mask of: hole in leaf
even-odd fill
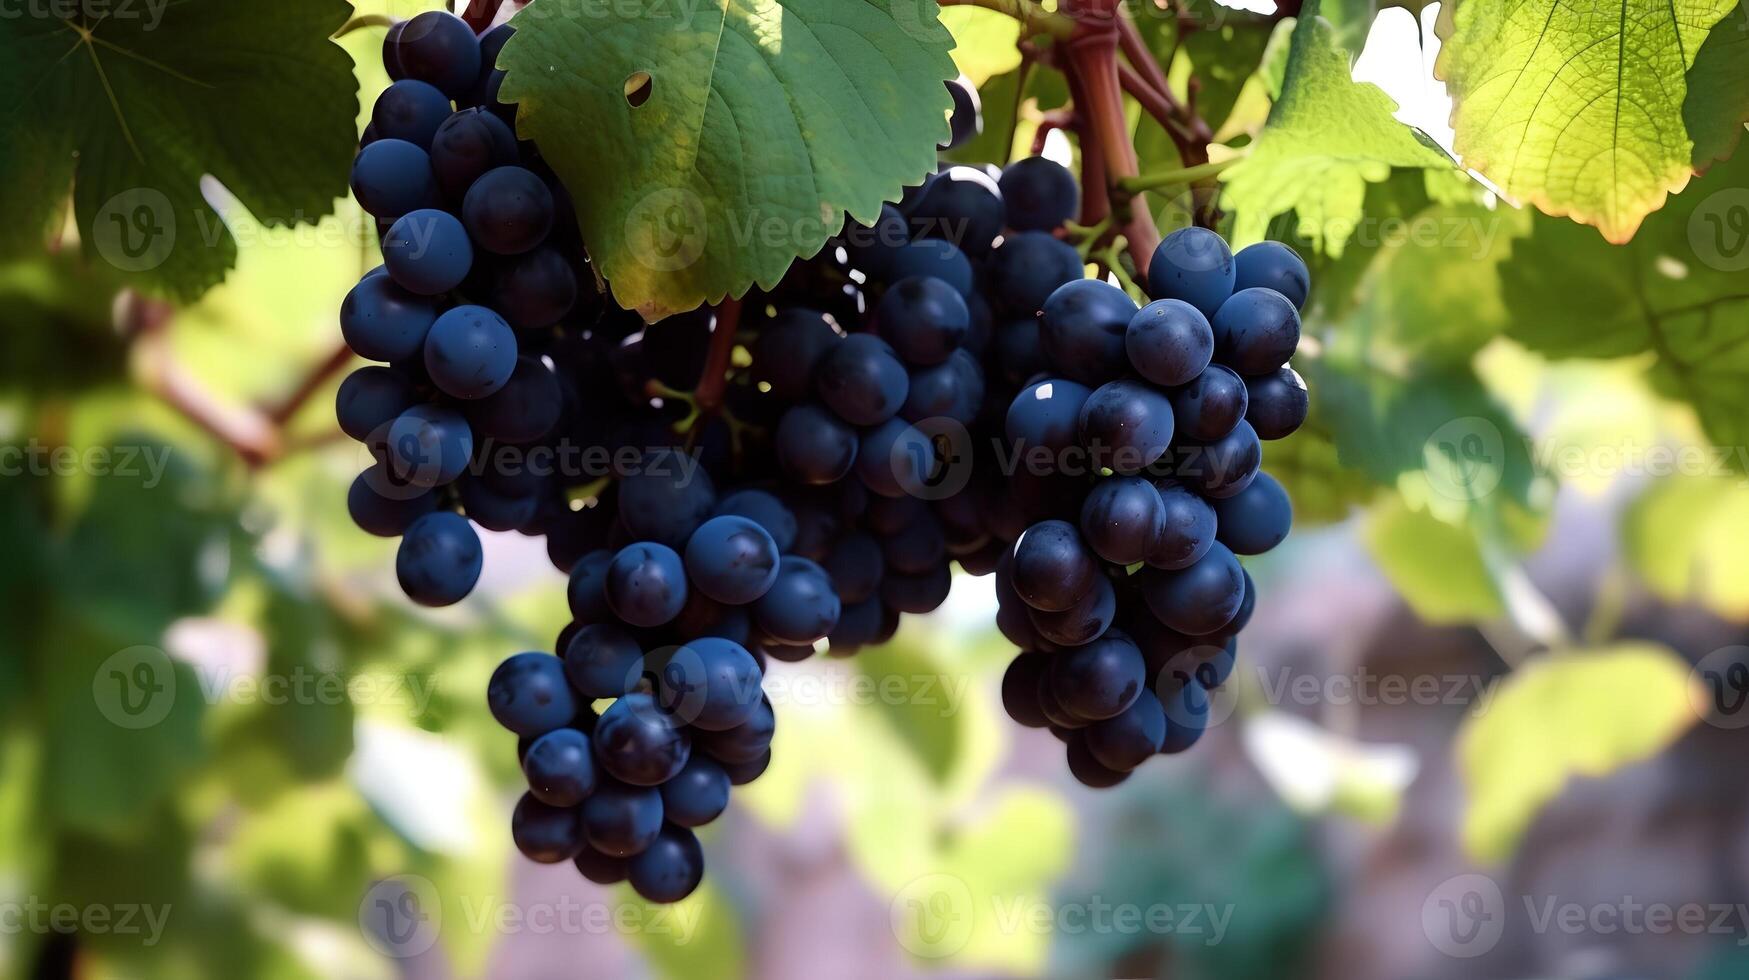
[[[623,87],[624,95],[629,105],[634,108],[640,107],[647,102],[652,92],[653,80],[650,74],[644,71],[636,71],[625,80]]]

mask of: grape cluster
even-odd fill
[[[496,98],[508,25],[476,37],[458,17],[429,11],[390,29],[383,55],[394,82],[377,102],[353,171],[354,194],[379,223],[384,261],[350,292],[340,317],[347,343],[369,361],[340,386],[339,423],[373,455],[348,496],[352,516],[366,532],[401,538],[396,575],[411,600],[438,607],[466,597],[483,570],[478,528],[543,536],[553,564],[568,575],[571,618],[551,652],[518,652],[495,671],[486,696],[494,717],[515,735],[528,789],[511,818],[515,845],[535,862],[571,862],[592,882],[626,882],[650,901],[679,901],[703,879],[697,829],[723,813],[731,791],[768,767],[776,717],[761,687],[768,661],[848,655],[891,638],[903,614],[931,612],[947,598],[953,569],[996,576],[1001,631],[1023,649],[1002,683],[1006,708],[1023,725],[1050,725],[1069,745],[1070,770],[1085,783],[1107,786],[1152,753],[1184,749],[1200,734],[1186,704],[1224,679],[1255,595],[1236,559],[1279,543],[1291,518],[1280,486],[1259,472],[1259,440],[1285,436],[1305,418],[1306,390],[1285,362],[1296,346],[1308,275],[1290,249],[1266,243],[1232,256],[1217,235],[1192,228],[1167,237],[1147,274],[1157,301],[1140,310],[1121,289],[1085,276],[1083,255],[1064,239],[1080,193],[1068,169],[1036,156],[997,171],[948,166],[790,272],[776,287],[744,296],[735,315],[703,308],[648,325],[600,293],[565,189]],[[955,112],[955,134],[975,131],[975,100]]]

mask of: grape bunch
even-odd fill
[[[1305,418],[1306,389],[1285,362],[1297,343],[1307,270],[1287,247],[1265,243],[1232,256],[1214,233],[1190,228],[1167,237],[1147,274],[1156,302],[1139,309],[1119,287],[1085,277],[1083,255],[1066,240],[1080,191],[1067,168],[1035,156],[996,171],[950,165],[907,191],[871,225],[854,224],[771,289],[648,324],[601,293],[564,187],[497,98],[506,25],[478,37],[457,17],[428,11],[390,29],[383,52],[393,82],[376,103],[353,172],[354,193],[378,223],[384,261],[349,293],[340,316],[347,344],[371,362],[343,381],[336,406],[342,429],[367,447],[372,461],[348,493],[350,513],[365,532],[401,539],[395,572],[410,600],[435,607],[459,602],[477,585],[484,559],[479,529],[543,536],[551,562],[569,577],[570,621],[549,651],[519,652],[499,665],[486,691],[491,714],[514,735],[528,788],[510,822],[516,847],[538,863],[570,862],[592,882],[627,882],[649,901],[679,901],[703,880],[697,829],[724,813],[731,791],[769,766],[776,716],[761,687],[769,662],[847,656],[891,638],[905,613],[929,613],[947,599],[954,571],[996,576],[1000,630],[1023,650],[1003,681],[1004,705],[1021,724],[1051,727],[1068,744],[1071,772],[1092,786],[1114,783],[1149,754],[1185,749],[1201,733],[1187,704],[1224,680],[1255,595],[1235,556],[1261,553],[1284,537],[1290,517],[1280,486],[1259,471],[1260,441],[1288,434]],[[976,102],[956,99],[955,134],[975,131]]]

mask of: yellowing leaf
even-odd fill
[[[941,9],[940,21],[951,33],[956,45],[952,53],[955,64],[971,81],[974,86],[981,89],[990,78],[1012,71],[1020,66],[1021,58],[1017,44],[1020,34],[1020,25],[1018,21],[999,12],[977,7],[961,6]]]
[[[1373,558],[1420,618],[1434,624],[1466,623],[1502,616],[1506,610],[1499,587],[1485,560],[1474,529],[1447,523],[1424,511],[1411,510],[1398,501],[1380,506],[1371,514],[1366,529],[1366,543]]]
[[[1624,551],[1629,562],[1655,593],[1673,602],[1698,601],[1724,617],[1749,621],[1749,554],[1742,546],[1749,537],[1749,490],[1741,476],[1711,478],[1674,477],[1661,481],[1639,497],[1624,515],[1622,533]],[[1693,460],[1704,465],[1709,454],[1696,448]]]
[[[1492,861],[1507,858],[1537,813],[1574,776],[1600,777],[1661,752],[1697,720],[1690,700],[1691,672],[1686,662],[1662,645],[1640,643],[1559,654],[1525,665],[1505,680],[1489,700],[1480,700],[1458,735],[1458,762],[1468,795],[1461,832],[1465,849],[1477,860]]]
[[[1691,176],[1693,144],[1684,123],[1685,78],[1710,30],[1734,5],[1734,0],[1618,0],[1614,3],[1572,4],[1541,0],[1510,4],[1466,0],[1441,12],[1439,32],[1444,42],[1436,69],[1454,99],[1455,148],[1466,166],[1482,172],[1511,196],[1533,203],[1545,212],[1596,226],[1610,242],[1630,240],[1646,215],[1662,206],[1668,194],[1681,190]]]

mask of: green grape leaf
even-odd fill
[[[1272,23],[1268,18],[1220,8],[1221,22],[1213,28],[1187,33],[1182,39],[1184,74],[1199,79],[1197,109],[1213,130],[1219,130],[1232,111],[1245,85],[1257,72],[1272,32]],[[1175,84],[1183,84],[1184,78],[1174,77]]]
[[[1696,722],[1690,666],[1670,649],[1647,642],[1568,652],[1533,661],[1513,672],[1490,698],[1480,700],[1459,731],[1457,747],[1458,763],[1467,794],[1461,834],[1466,851],[1477,861],[1496,861],[1508,857],[1538,812],[1574,776],[1600,777],[1659,753]]]
[[[1347,52],[1339,44],[1333,26],[1315,15],[1316,2],[1307,6],[1293,32],[1281,95],[1249,156],[1223,174],[1223,206],[1236,213],[1234,244],[1245,244],[1265,238],[1271,218],[1293,210],[1301,236],[1332,255],[1340,255],[1348,237],[1363,217],[1367,185],[1389,179],[1393,168],[1448,169],[1455,165],[1433,142],[1393,118],[1396,105],[1380,88],[1352,80]]]
[[[1683,103],[1683,122],[1693,144],[1692,165],[1704,170],[1714,162],[1729,157],[1740,141],[1749,118],[1749,72],[1742,67],[1749,62],[1749,8],[1740,3],[1738,7],[1715,25],[1700,48],[1687,75],[1687,93]]]
[[[852,662],[873,690],[885,685],[913,685],[942,695],[934,698],[912,697],[900,703],[880,698],[873,708],[936,783],[945,783],[961,753],[961,723],[949,709],[954,678],[934,661],[928,649],[902,640],[863,651]]]
[[[1673,603],[1699,602],[1723,617],[1739,621],[1749,620],[1749,557],[1741,543],[1749,538],[1749,491],[1740,477],[1676,477],[1664,478],[1640,495],[1622,516],[1621,538],[1625,559],[1655,594]]]
[[[882,206],[935,167],[937,146],[948,137],[946,81],[955,76],[948,33],[929,6],[891,0],[741,0],[675,8],[667,19],[608,5],[592,16],[570,16],[564,2],[536,0],[516,16],[517,31],[498,60],[508,73],[501,97],[518,102],[518,134],[536,141],[571,193],[590,253],[620,304],[653,319],[777,283],[795,258],[812,256],[850,217],[870,224]]]
[[[1685,78],[1711,28],[1734,6],[1732,0],[1619,0],[1610,4],[1565,4],[1552,0],[1512,4],[1465,2],[1442,9],[1438,32],[1444,43],[1435,69],[1453,97],[1454,148],[1467,167],[1483,173],[1510,196],[1530,202],[1549,214],[1596,226],[1612,243],[1628,242],[1646,217],[1690,180],[1694,147],[1684,123]]]
[[[1512,261],[1501,266],[1502,294],[1512,319],[1509,335],[1535,351],[1554,358],[1647,357],[1646,378],[1658,393],[1693,406],[1708,436],[1721,446],[1749,446],[1749,293],[1742,277],[1749,265],[1749,156],[1742,153],[1713,169],[1649,218],[1631,243],[1613,247],[1585,227],[1559,220],[1537,219],[1530,236],[1514,243]]]
[[[174,4],[126,4],[133,13],[91,19],[78,4],[51,5],[63,15],[0,18],[0,87],[11,94],[11,107],[0,116],[0,212],[8,215],[0,256],[40,253],[45,236],[52,233],[70,189],[84,255],[120,269],[130,283],[188,301],[222,280],[236,258],[237,243],[201,192],[202,175],[213,176],[261,220],[280,225],[317,220],[346,192],[346,179],[356,142],[357,88],[348,54],[328,39],[352,11],[342,0],[277,0],[271,4],[186,0]]]
[[[1365,505],[1378,491],[1377,485],[1364,475],[1341,464],[1335,443],[1327,434],[1307,425],[1283,440],[1268,443],[1264,449],[1269,473],[1277,479],[1288,493],[1293,506],[1294,525],[1298,527],[1335,523],[1347,519],[1356,506]]]
[[[1370,553],[1400,594],[1422,620],[1439,625],[1476,622],[1500,617],[1507,612],[1501,588],[1490,570],[1473,528],[1445,523],[1423,511],[1412,511],[1398,500],[1381,505],[1370,514],[1364,536]]]

